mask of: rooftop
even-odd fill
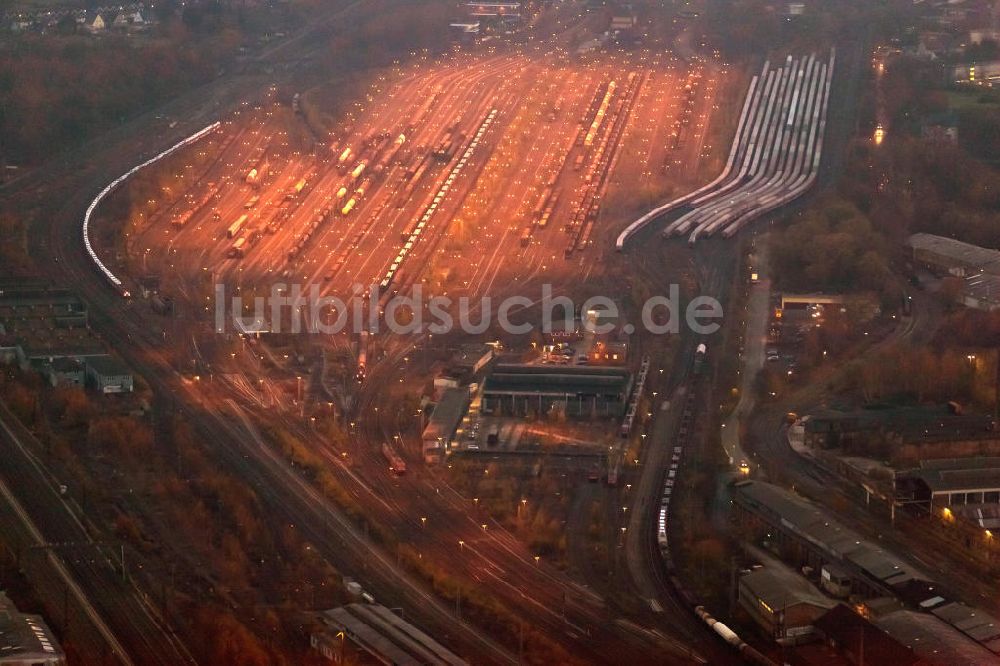
[[[734,498],[739,504],[752,508],[772,522],[782,526],[825,552],[836,561],[854,566],[870,578],[887,586],[892,586],[913,578],[926,578],[920,572],[831,518],[822,510],[807,500],[777,486],[756,481],[747,481],[735,485]]]
[[[1000,303],[1000,275],[993,275],[986,273],[980,273],[966,277],[964,282],[966,295],[970,296],[984,303],[996,304]]]
[[[343,631],[360,647],[382,661],[400,665],[420,664],[466,666],[466,662],[419,629],[393,613],[389,609],[377,604],[351,604],[322,612],[321,619],[326,625],[337,631]]]
[[[484,388],[485,392],[531,394],[536,395],[555,394],[602,395],[610,393],[624,393],[630,382],[630,373],[624,368],[613,367],[563,366],[557,369],[550,366],[516,364],[518,365],[499,365],[486,380]]]
[[[91,356],[87,360],[87,366],[102,376],[110,376],[127,375],[131,374],[131,369],[122,362],[116,358],[108,355]]]
[[[772,609],[780,609],[802,603],[831,609],[839,603],[823,595],[806,579],[786,567],[765,567],[744,575],[740,579],[740,585]]]
[[[906,473],[907,476],[919,478],[934,492],[942,492],[979,491],[1000,489],[1000,457],[973,457],[971,458],[953,458],[921,461],[919,468]]]
[[[1000,273],[1000,251],[985,248],[946,237],[922,233],[911,235],[907,244],[916,251],[930,252],[947,258],[962,266],[978,268],[983,271],[996,274]]]
[[[949,624],[976,641],[993,645],[993,652],[1000,651],[1000,628],[997,623],[997,619],[978,609],[973,608],[959,602],[954,602],[938,607],[931,611],[935,616]]]
[[[78,372],[84,369],[83,364],[79,361],[75,359],[67,357],[60,357],[55,359],[54,359],[50,365],[53,370],[60,372]]]
[[[451,359],[451,365],[458,367],[466,367],[471,368],[483,361],[484,358],[493,356],[494,348],[490,345],[478,343],[480,344],[467,344],[461,345]]]
[[[65,658],[63,652],[53,634],[40,616],[21,614],[6,595],[0,590],[0,662],[15,661],[22,663],[54,663]]]
[[[899,642],[909,647],[920,656],[938,664],[980,666],[984,664],[997,663],[995,655],[955,628],[940,620],[933,615],[907,610],[901,610],[876,619],[875,623]]]
[[[845,649],[853,652],[863,645],[866,664],[891,664],[895,666],[910,666],[921,662],[913,650],[901,643],[881,629],[856,613],[845,605],[839,604],[815,622],[815,627],[829,639],[834,641]]]
[[[896,433],[908,441],[954,439],[974,439],[997,435],[992,431],[993,417],[967,414],[963,415],[950,413],[946,405],[936,406],[876,407],[846,411],[830,409],[811,414],[805,425],[806,432],[813,433],[837,430],[884,430]]]
[[[435,406],[423,434],[423,440],[435,440],[441,438],[450,439],[455,432],[464,415],[469,403],[469,391],[465,388],[449,388],[444,391],[441,398]]]

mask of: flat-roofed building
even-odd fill
[[[469,392],[467,388],[459,387],[445,389],[433,410],[422,435],[422,446],[425,462],[432,464],[440,463],[443,456],[449,448],[469,406]]]
[[[21,613],[4,592],[0,591],[0,666],[62,666],[66,664],[65,655],[54,635],[41,616]]]
[[[733,501],[737,517],[741,523],[752,530],[769,534],[769,541],[776,548],[782,549],[795,566],[807,565],[818,571],[827,563],[837,564],[841,574],[840,585],[846,587],[850,578],[851,592],[864,597],[882,596],[894,593],[894,587],[914,579],[927,580],[927,576],[842,524],[816,505],[778,486],[757,481],[745,481],[734,485]]]
[[[1000,308],[1000,276],[984,273],[971,274],[963,278],[963,290],[961,296],[962,304],[967,307],[990,312]]]
[[[44,363],[42,367],[42,373],[48,380],[52,386],[84,386],[86,379],[86,369],[83,363],[75,359],[64,357],[54,359],[51,363]]]
[[[910,236],[907,242],[914,262],[925,267],[938,274],[962,277],[979,273],[986,273],[992,275],[1000,275],[1000,251],[986,248],[949,238],[930,234],[918,233]]]
[[[511,365],[498,365],[485,381],[482,396],[482,411],[489,414],[522,415],[534,414],[541,415],[558,412],[573,416],[594,418],[623,416],[632,385],[631,373],[626,368],[612,367],[530,365]]]
[[[495,348],[488,344],[466,344],[460,346],[451,359],[449,365],[455,375],[473,376],[485,368],[493,359],[495,355]]]
[[[102,393],[125,393],[132,392],[134,386],[133,373],[125,364],[113,357],[107,355],[90,357],[86,359],[86,370],[88,380],[93,388]]]
[[[738,583],[739,601],[741,606],[768,636],[782,642],[796,643],[813,635],[815,622],[839,603],[823,595],[804,578],[786,567],[779,565],[769,565],[741,576]]]
[[[946,507],[963,507],[967,505],[1000,505],[1000,457],[972,457],[929,460],[921,461],[918,468],[900,473],[896,481],[902,492],[908,493],[912,502],[926,502],[929,506]]]
[[[826,410],[810,415],[804,423],[804,443],[810,447],[820,449],[840,449],[842,453],[886,460],[898,466],[912,465],[921,459],[954,457],[964,455],[992,455],[994,451],[1000,453],[1000,436],[994,427],[995,419],[988,415],[960,414],[947,405],[844,411]]]
[[[781,295],[781,309],[783,310],[799,308],[803,309],[815,305],[843,305],[846,300],[843,295],[831,294],[795,294],[787,293]]]
[[[380,604],[364,604],[356,603],[325,611],[319,614],[320,626],[311,635],[310,642],[314,649],[331,661],[339,661],[346,641],[350,641],[359,650],[380,663],[403,666],[418,665],[443,666],[467,666],[467,662],[421,630]]]
[[[59,357],[80,357],[104,352],[103,344],[89,328],[89,310],[86,302],[69,290],[52,286],[41,280],[0,280],[0,333],[22,349],[24,359],[53,359]]]
[[[840,603],[815,622],[817,632],[827,644],[835,648],[842,657],[850,664],[883,664],[895,666],[915,666],[928,664],[911,649],[871,622],[855,612],[846,605]]]
[[[938,665],[967,664],[973,666],[998,663],[997,654],[949,623],[932,614],[908,610],[900,610],[875,618],[874,623],[900,643],[910,648],[927,663]]]

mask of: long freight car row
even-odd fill
[[[612,107],[610,121],[603,124],[604,130],[599,142],[593,149],[591,162],[585,173],[585,187],[566,228],[571,236],[564,254],[568,258],[576,251],[585,249],[589,244],[594,223],[600,211],[600,195],[603,191],[614,154],[620,141],[632,107],[646,77],[630,72],[624,90]]]
[[[661,492],[661,502],[657,517],[657,542],[670,584],[692,612],[726,643],[736,649],[746,662],[760,666],[777,666],[774,662],[741,639],[732,629],[709,614],[694,595],[678,577],[672,556],[669,537],[669,520],[671,501],[685,451],[690,446],[695,408],[698,394],[695,388],[704,370],[707,357],[707,348],[705,344],[698,344],[692,363],[691,378],[681,411],[681,418]]]
[[[435,194],[431,203],[424,212],[403,245],[395,259],[390,266],[380,284],[380,289],[383,295],[387,295],[401,267],[445,197],[452,187],[456,179],[465,167],[499,113],[498,109],[493,108],[486,116],[480,124],[475,135],[461,156],[459,161],[453,165],[445,181]]]

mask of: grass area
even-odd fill
[[[1000,108],[1000,89],[970,88],[962,90],[951,90],[946,92],[949,108],[957,111],[972,108],[979,109],[996,108]]]

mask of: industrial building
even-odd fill
[[[26,359],[45,359],[50,361],[60,357],[79,357],[105,353],[102,344],[89,328],[89,312],[87,304],[75,294],[65,289],[53,287],[43,281],[0,282],[0,333],[4,338],[6,347],[18,346],[22,351],[14,356]]]
[[[946,276],[961,279],[961,292],[957,296],[958,302],[967,307],[988,311],[1000,309],[1000,251],[970,244],[945,237],[928,234],[913,234],[906,243],[911,250],[914,265],[924,268],[939,276]]]
[[[52,386],[84,386],[86,379],[86,369],[83,363],[75,359],[62,357],[54,359],[51,363],[43,362],[40,368],[41,374],[46,377]]]
[[[0,591],[0,666],[64,666],[66,662],[65,655],[54,635],[41,616],[21,613],[4,592]]]
[[[962,305],[971,308],[991,312],[1000,308],[1000,276],[984,273],[978,273],[964,277],[961,298]]]
[[[838,604],[815,623],[815,629],[823,641],[851,664],[891,664],[895,666],[915,666],[928,663],[919,658],[914,651],[871,622],[844,605]]]
[[[982,642],[963,631],[957,626],[932,610],[930,614],[903,609],[873,618],[875,625],[887,633],[900,643],[908,647],[928,664],[997,664],[998,639],[996,627],[989,628],[992,618],[983,614],[987,627],[977,624],[969,628],[973,633],[992,637]]]
[[[741,576],[738,583],[738,599],[740,605],[768,636],[782,643],[793,643],[810,638],[814,632],[813,624],[839,603],[823,595],[804,578],[786,567],[775,565],[761,568]]]
[[[482,396],[482,413],[521,416],[558,413],[585,418],[618,417],[623,416],[632,385],[632,377],[628,370],[617,367],[563,366],[510,364],[497,366],[485,381]]]
[[[768,542],[772,548],[788,554],[795,566],[811,566],[815,571],[820,571],[825,563],[833,563],[850,576],[852,593],[861,597],[875,597],[893,593],[893,586],[915,579],[927,579],[923,574],[841,524],[811,502],[775,485],[754,481],[745,481],[734,486],[733,503],[737,521],[752,531],[769,535]]]
[[[805,446],[816,449],[838,449],[847,454],[869,456],[914,464],[918,458],[947,457],[964,455],[1000,453],[1000,441],[992,416],[957,414],[953,406],[944,405],[937,407],[926,406],[879,409],[863,409],[850,411],[826,410],[812,414],[803,420]]]
[[[972,457],[929,460],[921,461],[919,468],[902,472],[896,477],[897,497],[904,498],[907,503],[925,505],[929,510],[933,507],[966,507],[974,505],[1000,505],[1000,457]]]
[[[915,264],[931,270],[934,274],[961,277],[983,273],[990,275],[1000,275],[1000,251],[985,248],[946,237],[922,233],[910,235],[907,244],[912,253],[912,259]]]
[[[901,609],[896,605],[874,623],[921,656],[934,651],[938,645],[949,645],[944,654],[980,655],[977,660],[953,663],[994,663],[1000,652],[1000,621],[981,609],[972,608],[948,599],[948,593],[922,573],[840,523],[810,502],[774,485],[755,481],[744,481],[734,486],[733,503],[737,521],[767,543],[772,549],[783,553],[787,562],[820,571],[828,563],[836,564],[840,585],[849,577],[853,599],[867,599],[865,606],[877,607],[886,597],[903,600],[917,612]]]
[[[88,381],[95,390],[102,393],[127,393],[132,392],[134,387],[133,374],[127,366],[113,357],[106,355],[90,357],[86,359],[86,372]]]
[[[461,345],[450,360],[449,369],[455,376],[471,377],[477,374],[487,366],[493,359],[495,355],[495,346],[488,344],[477,343]]]
[[[422,446],[425,462],[432,464],[439,463],[451,444],[458,428],[469,406],[469,392],[467,388],[454,387],[445,389],[440,399],[435,406],[422,435]]]
[[[355,603],[322,612],[319,616],[320,627],[313,631],[310,638],[311,646],[325,658],[338,663],[343,663],[348,643],[357,651],[378,663],[398,666],[467,666],[467,662],[456,655],[421,630],[381,605]],[[370,663],[363,657],[351,659],[351,663]]]

